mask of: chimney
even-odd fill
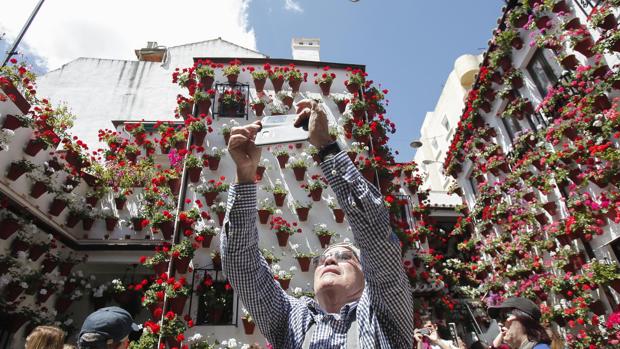
[[[298,60],[316,61],[320,61],[320,38],[293,38],[291,46],[293,59]]]
[[[166,54],[167,50],[164,46],[158,46],[157,42],[149,41],[146,48],[139,49],[134,51],[139,61],[159,62],[163,61]]]

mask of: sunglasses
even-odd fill
[[[328,258],[333,258],[337,263],[349,261],[355,258],[354,254],[350,251],[343,250],[334,251],[322,254],[323,255],[313,257],[312,263],[315,268],[319,266],[323,266]]]

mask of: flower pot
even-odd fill
[[[217,212],[218,222],[220,226],[223,226],[223,224],[225,217],[225,212]]]
[[[310,191],[310,195],[313,201],[319,201],[321,200],[321,196],[322,192],[323,189],[319,187],[320,188],[315,189]]]
[[[74,265],[73,263],[65,262],[61,262],[59,265],[59,272],[61,276],[68,276],[70,273]]]
[[[348,92],[353,94],[359,92],[360,86],[358,83],[345,83],[345,86]]]
[[[55,303],[55,308],[58,313],[63,314],[66,312],[73,302],[73,301],[68,298],[57,298],[56,302]]]
[[[53,290],[51,290],[47,289],[47,293],[46,294],[42,294],[39,292],[37,292],[36,299],[37,304],[41,304],[46,302],[53,293]]]
[[[227,75],[227,79],[229,84],[234,85],[237,83],[238,79],[238,74],[230,74],[232,75]]]
[[[332,83],[332,81],[328,81],[330,82],[323,82],[319,83],[319,86],[321,90],[323,96],[329,96]]]
[[[20,166],[14,163],[13,162],[10,166],[6,176],[9,180],[15,181],[16,180],[20,177],[26,172],[24,169],[20,168]]]
[[[510,57],[509,56],[505,56],[498,61],[499,65],[505,73],[512,69],[512,62]]]
[[[511,81],[511,85],[513,88],[518,90],[519,89],[523,87],[523,79],[520,77],[513,77]]]
[[[343,100],[344,101],[337,102],[337,107],[341,115],[342,114],[345,112],[347,103]]]
[[[219,254],[214,257],[212,257],[213,268],[216,270],[220,270],[222,269],[221,262],[221,257]]]
[[[115,229],[116,225],[118,222],[118,218],[114,217],[107,217],[106,219],[105,217],[106,229],[106,230],[111,232],[112,231]]]
[[[609,286],[613,288],[617,293],[620,293],[620,278],[618,279],[616,279],[610,282]]]
[[[298,168],[293,168],[293,170],[295,177],[297,181],[303,181],[305,177],[306,168],[302,167]]]
[[[554,216],[557,212],[557,206],[555,202],[554,201],[550,201],[544,204],[543,203],[543,207],[550,215]]]
[[[43,261],[41,265],[42,265],[42,269],[41,272],[44,273],[48,273],[55,269],[58,263],[48,257],[46,257]]]
[[[296,212],[298,216],[299,220],[299,221],[303,222],[307,221],[308,215],[310,210],[311,209],[307,207],[304,207],[300,208],[296,208]]]
[[[210,248],[213,239],[213,235],[208,235],[203,237],[205,238],[202,241],[202,247],[205,248]]]
[[[162,222],[155,225],[161,232],[165,240],[170,240],[172,237],[173,232],[174,228],[174,223],[171,221],[164,221],[166,222]]]
[[[187,300],[187,296],[181,295],[177,295],[177,297],[171,298],[170,301],[170,310],[177,314],[182,314]]]
[[[611,30],[617,28],[618,24],[614,14],[613,13],[609,13],[597,26],[602,29],[607,30]]]
[[[71,228],[75,227],[80,220],[80,216],[75,213],[70,212],[67,216],[67,218],[65,224],[67,227]]]
[[[10,282],[5,288],[3,293],[5,301],[11,302],[18,298],[21,294],[23,291],[22,287],[20,286],[18,282]]]
[[[581,41],[577,42],[573,48],[575,51],[579,52],[585,56],[589,58],[593,56],[595,53],[591,49],[594,44],[594,42],[591,36],[585,36]]]
[[[611,108],[611,104],[608,97],[605,95],[599,95],[595,97],[593,105],[596,108],[600,111],[603,111]]]
[[[39,138],[35,138],[37,139],[31,139],[27,144],[24,150],[25,153],[33,157],[37,155],[46,145],[44,141]]]
[[[271,82],[276,93],[281,91],[284,83],[284,78],[281,76],[274,79],[270,79]]]
[[[277,279],[280,285],[283,290],[288,290],[288,289],[290,285],[290,279]]]
[[[601,300],[600,299],[595,301],[588,306],[591,311],[595,314],[599,316],[603,315],[606,313],[606,309],[605,306]]]
[[[35,261],[36,261],[46,252],[46,248],[44,246],[40,245],[34,245],[34,244],[30,246],[29,251],[29,256],[30,260]]]
[[[94,207],[96,206],[99,199],[95,196],[94,195],[90,195],[91,196],[87,196],[85,199],[86,204],[90,205],[90,206]]]
[[[171,191],[174,196],[177,196],[180,190],[180,185],[181,185],[179,177],[174,179],[168,179],[167,184]]]
[[[302,80],[300,79],[289,79],[288,83],[291,88],[292,92],[295,93],[299,92],[300,86],[302,82]]]
[[[247,321],[247,319],[242,319],[242,321],[244,329],[244,333],[247,335],[252,335],[256,326],[254,322]]]
[[[256,116],[263,116],[264,108],[265,110],[265,105],[263,104],[257,104],[253,106],[254,111]]]
[[[192,183],[196,183],[200,181],[201,171],[202,173],[202,168],[200,167],[195,167],[193,168],[189,168],[187,169],[189,178]]]
[[[174,337],[166,337],[166,343],[168,347],[168,348],[172,349],[173,348],[181,348],[181,342],[179,341]],[[229,76],[230,78],[230,75]]]
[[[307,272],[309,269],[311,258],[309,257],[296,257],[297,260],[300,266],[300,270],[303,272]]]
[[[95,219],[91,217],[84,217],[82,220],[82,226],[83,230],[88,231],[90,231],[95,221]]]
[[[539,213],[535,215],[535,218],[539,223],[542,226],[548,223],[548,221],[547,217],[545,213]]]
[[[290,236],[289,233],[285,232],[278,231],[276,234],[278,242],[278,245],[281,247],[286,247],[288,242],[289,236]]]
[[[256,178],[258,181],[262,180],[264,173],[266,169],[266,167],[262,166],[258,166],[256,172]]]
[[[163,310],[163,302],[155,302],[157,303],[152,303],[148,304],[148,308],[150,313],[153,318],[158,320],[161,316],[162,315],[156,316],[158,315],[157,312],[160,312],[158,311]]]
[[[203,91],[207,91],[207,90],[211,89],[214,82],[214,78],[210,76],[207,76],[200,79],[200,83],[202,86]]]
[[[117,211],[118,209],[119,211],[124,209],[126,201],[126,198],[115,198],[114,200]]]
[[[331,240],[331,235],[320,235],[322,236],[318,236],[320,243],[322,248],[326,248],[329,244]]]
[[[273,193],[276,206],[281,207],[283,206],[284,202],[284,200],[287,194],[285,193]]]
[[[36,199],[48,191],[47,185],[43,182],[39,181],[36,181],[32,186],[30,190],[30,196]]]
[[[541,17],[535,20],[535,21],[537,28],[542,29],[547,29],[551,28],[552,23],[550,17],[545,15],[546,16],[541,16]]]
[[[167,272],[168,267],[168,263],[166,262],[162,262],[155,264],[152,266],[155,273],[158,276],[162,274]]]
[[[205,99],[207,100],[202,100],[197,103],[198,115],[209,115],[210,113],[210,108],[212,103],[210,99]]]
[[[361,172],[364,177],[368,181],[372,183],[373,182],[374,182],[375,175],[375,171],[373,168],[370,167],[363,169]]]
[[[280,168],[283,169],[285,168],[287,161],[288,163],[289,156],[288,154],[284,154],[282,155],[278,155],[277,158]]]
[[[253,81],[257,92],[263,92],[266,81],[266,78],[261,78],[263,79],[254,79]]]
[[[54,216],[57,216],[64,210],[66,206],[66,202],[63,200],[55,198],[52,202],[49,209],[48,213]]]
[[[206,130],[201,130],[203,131],[193,131],[192,134],[192,140],[194,145],[201,146],[204,142],[204,140],[206,136]]]
[[[20,127],[22,127],[22,123],[21,122],[16,116],[12,115],[8,115],[7,114],[2,127],[3,129],[14,130]]]
[[[556,13],[565,12],[563,13],[568,13],[570,10],[565,0],[561,0],[557,2],[556,3],[552,8],[552,12]]]
[[[177,273],[182,274],[186,273],[188,269],[191,258],[187,257],[179,257],[174,260],[174,265],[177,272]]]
[[[267,224],[269,220],[269,216],[271,215],[270,211],[261,209],[258,211],[259,220],[261,224]]]
[[[514,49],[519,50],[521,50],[523,47],[523,40],[518,36],[511,41],[511,45]]]
[[[204,192],[205,201],[208,206],[210,206],[214,204],[214,202],[218,196],[220,194],[217,192],[206,192],[205,194]]]
[[[336,221],[336,223],[342,223],[344,220],[344,211],[340,208],[335,208],[331,211],[334,213],[334,218]]]

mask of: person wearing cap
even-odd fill
[[[262,152],[253,142],[261,126],[259,122],[232,129],[228,148],[237,168],[237,182],[229,188],[227,211],[221,239],[222,260],[224,272],[265,337],[274,348],[402,348],[413,349],[413,304],[409,283],[402,265],[400,243],[390,227],[388,213],[379,190],[364,178],[350,159],[330,137],[327,117],[322,107],[314,100],[303,100],[297,104],[296,128],[307,122],[309,131],[309,142],[319,149],[320,166],[348,219],[358,248],[349,243],[333,244],[314,260],[314,288],[316,300],[307,297],[295,298],[283,291],[272,275],[268,265],[259,252],[256,222],[257,210],[255,175]]]
[[[491,317],[499,321],[500,332],[494,340],[490,348],[501,348],[502,345],[506,345],[511,349],[550,349],[550,345],[551,341],[545,329],[540,323],[541,315],[540,309],[535,303],[528,299],[520,297],[507,298],[501,305],[489,307],[488,312]]]
[[[129,344],[129,337],[132,332],[139,332],[142,328],[133,322],[132,316],[125,310],[119,307],[113,306],[100,309],[90,314],[85,320],[79,333],[77,343],[79,349],[126,349]]]

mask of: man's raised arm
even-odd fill
[[[229,152],[237,166],[237,183],[230,187],[227,208],[227,214],[221,236],[221,248],[223,269],[234,290],[238,292],[243,303],[255,320],[259,328],[268,341],[277,347],[281,347],[286,338],[288,325],[287,321],[292,307],[290,297],[281,289],[273,278],[268,265],[260,253],[258,245],[258,233],[256,224],[257,206],[255,176],[257,164],[260,159],[260,149],[255,146],[252,141],[260,126],[255,123],[245,127],[233,129],[229,143]]]

